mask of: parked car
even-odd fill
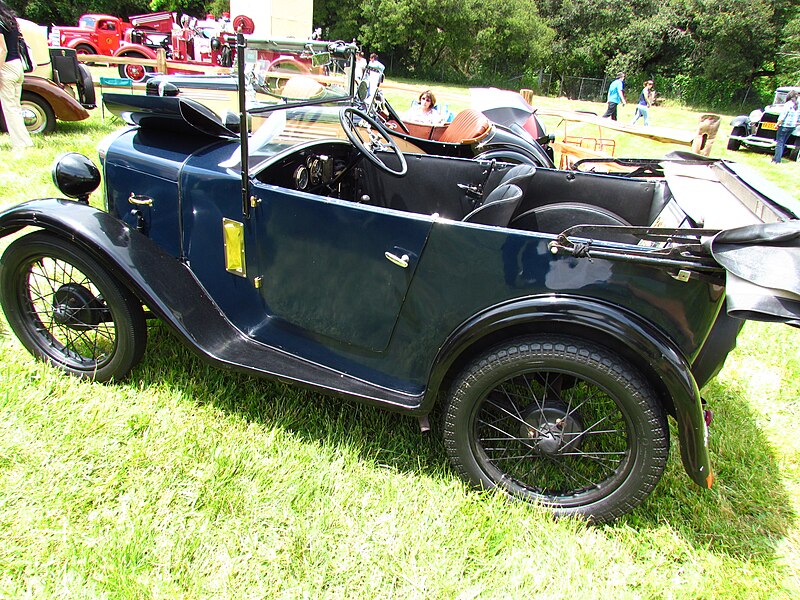
[[[105,210],[89,206],[88,198],[101,182],[101,171],[85,156],[69,153],[54,164],[54,181],[64,197],[32,200],[0,213],[0,237],[19,232],[0,259],[0,301],[12,331],[33,355],[70,374],[99,381],[119,380],[131,374],[146,350],[147,318],[164,320],[180,340],[211,364],[278,380],[417,417],[425,430],[433,407],[442,402],[444,444],[456,471],[471,483],[548,507],[556,514],[608,521],[634,508],[652,491],[662,474],[670,447],[668,417],[675,418],[684,468],[694,483],[710,488],[714,479],[708,446],[707,414],[698,389],[715,375],[735,343],[744,315],[799,323],[800,285],[786,274],[786,254],[797,260],[799,202],[764,194],[737,166],[690,155],[648,164],[648,178],[624,177],[478,159],[404,153],[376,117],[354,105],[353,44],[251,38],[238,57],[239,120],[223,120],[209,108],[183,96],[106,94],[107,107],[130,124],[104,140],[99,149]],[[245,78],[262,47],[325,69],[323,90],[305,73],[267,75],[275,95],[270,102],[249,98]],[[317,122],[329,102],[338,107],[338,123]],[[749,286],[741,295],[727,281]]]
[[[737,151],[742,145],[751,150],[774,152],[776,145],[777,121],[788,94],[792,90],[800,92],[800,87],[785,86],[777,88],[772,104],[760,109],[755,109],[748,115],[742,115],[735,118],[731,121],[732,129],[727,146],[728,150]],[[784,154],[794,161],[800,160],[800,131],[796,131],[788,138]]]
[[[56,128],[57,120],[68,121],[79,121],[89,118],[89,111],[96,106],[94,85],[89,70],[78,63],[75,50],[60,47],[48,48],[45,28],[23,19],[18,19],[20,29],[29,47],[30,54],[35,66],[33,72],[25,74],[22,91],[21,102],[25,124],[31,134],[42,134],[51,132]],[[6,131],[4,118],[0,110],[0,129]]]

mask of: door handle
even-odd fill
[[[128,200],[130,204],[141,206],[153,206],[153,199],[147,196],[143,195],[139,195],[132,192]]]
[[[385,254],[385,258],[394,264],[403,268],[408,268],[409,264],[409,254],[404,254],[400,257],[392,253],[387,251]]]

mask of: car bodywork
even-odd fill
[[[773,152],[776,146],[777,122],[781,110],[786,101],[787,94],[791,91],[800,92],[800,87],[783,86],[777,89],[772,103],[761,109],[756,109],[748,115],[739,115],[731,121],[732,130],[729,136],[728,149],[736,151],[742,146],[752,150]],[[785,148],[784,154],[794,161],[800,160],[800,131],[796,131],[788,138]]]
[[[668,450],[665,414],[675,417],[684,467],[692,480],[707,488],[713,483],[705,412],[698,389],[715,374],[734,344],[741,322],[728,314],[749,311],[739,298],[726,297],[726,278],[734,274],[760,287],[766,300],[747,313],[752,316],[780,294],[777,319],[796,323],[800,301],[795,288],[763,291],[765,282],[719,257],[749,249],[751,239],[798,238],[797,201],[762,193],[731,165],[694,157],[663,161],[644,178],[566,171],[478,159],[402,153],[374,117],[353,106],[354,81],[334,74],[338,63],[351,68],[356,47],[342,43],[240,40],[239,90],[245,90],[246,55],[260,47],[302,52],[324,67],[325,97],[305,98],[288,94],[291,73],[276,73],[273,103],[250,102],[240,93],[238,128],[196,102],[180,96],[106,95],[107,107],[133,125],[106,139],[100,147],[106,207],[102,211],[84,203],[100,176],[80,157],[63,158],[54,168],[61,191],[79,202],[57,198],[34,200],[0,213],[0,236],[31,227],[39,230],[14,242],[0,262],[3,308],[13,329],[33,353],[74,374],[103,379],[123,377],[141,358],[143,332],[134,322],[126,339],[118,308],[139,315],[143,304],[195,352],[217,366],[273,378],[418,417],[423,424],[439,399],[446,395],[445,444],[458,472],[474,483],[547,505],[556,513],[609,521],[640,503],[658,481]],[[102,280],[97,294],[78,281],[61,282],[44,300],[29,297],[28,283],[51,277],[39,267],[51,259],[77,265]],[[75,347],[108,321],[115,323],[115,344],[107,354],[86,356]],[[536,464],[572,463],[573,456],[596,482],[589,485],[567,472],[539,475]],[[323,102],[336,101],[344,137],[315,124]],[[610,401],[609,415],[597,417],[587,412],[595,396],[572,401],[586,386]],[[36,340],[50,329],[68,332],[65,340],[40,345]],[[754,230],[737,241],[724,237],[744,226]],[[594,439],[607,436],[622,446],[594,447]],[[121,348],[129,351],[123,367],[111,368]],[[24,307],[53,314],[31,321]],[[535,403],[517,398],[544,386]]]
[[[27,20],[18,19],[21,31],[29,47],[31,57],[34,63],[34,70],[24,75],[21,103],[25,124],[31,134],[47,133],[55,129],[57,120],[68,121],[79,121],[89,118],[89,111],[96,106],[94,86],[91,75],[86,67],[78,63],[75,50],[59,47],[47,48],[45,29]],[[5,123],[0,112],[0,128],[5,129]]]

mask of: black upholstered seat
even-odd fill
[[[480,205],[464,217],[463,221],[504,227],[508,225],[522,198],[522,190],[516,184],[502,184],[493,190]]]

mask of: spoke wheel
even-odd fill
[[[26,348],[35,356],[71,374],[100,381],[123,378],[140,360],[146,344],[146,325],[140,302],[90,256],[75,245],[43,232],[38,232],[18,239],[4,252],[0,274],[0,301],[11,328]]]
[[[445,445],[457,472],[471,482],[485,488],[497,487],[514,496],[549,507],[558,516],[579,515],[597,522],[609,521],[637,506],[655,486],[665,467],[669,447],[667,423],[650,386],[629,363],[598,346],[578,339],[531,337],[496,347],[468,366],[454,385],[447,408],[444,432]]]

